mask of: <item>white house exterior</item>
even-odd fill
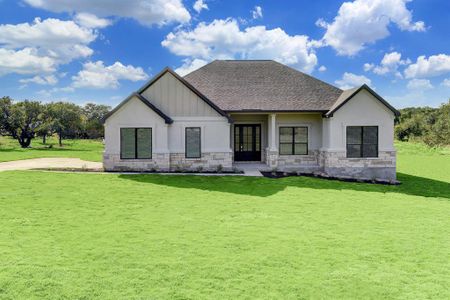
[[[398,112],[365,84],[358,88],[343,91],[314,78],[273,61],[215,61],[183,77],[167,68],[136,92],[127,98],[105,118],[105,139],[104,168],[109,171],[172,171],[231,170],[237,162],[259,162],[263,168],[271,170],[326,173],[331,176],[371,179],[396,180],[396,160],[393,138],[394,119]]]

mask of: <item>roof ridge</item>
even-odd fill
[[[331,84],[288,66],[274,60],[214,60],[214,61],[184,76],[188,82],[224,111],[233,111],[249,109],[297,111],[313,110],[328,111],[343,91],[337,87]]]
[[[282,66],[290,69],[297,72],[302,74],[310,78],[318,81],[322,83],[332,87],[342,92],[345,91],[331,84],[313,76],[306,73],[298,70],[294,68],[276,61],[273,61],[276,63]]]
[[[212,62],[217,61],[230,61],[241,62],[258,61],[270,61],[275,62],[275,60],[271,59],[217,59]]]

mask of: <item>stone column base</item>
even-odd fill
[[[266,149],[266,163],[269,167],[270,168],[274,169],[278,167],[278,151],[273,151],[268,149],[267,151]]]

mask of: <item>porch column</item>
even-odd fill
[[[268,150],[266,154],[266,163],[269,167],[273,168],[277,168],[278,162],[278,151],[276,141],[276,114],[269,114],[268,123],[269,141],[268,146]]]
[[[270,136],[269,152],[270,151],[277,151],[276,140],[276,114],[270,114],[269,117]]]

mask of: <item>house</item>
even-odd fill
[[[392,180],[396,179],[396,152],[393,145],[394,133],[394,117],[400,113],[366,85],[354,89],[342,90],[308,75],[274,61],[266,60],[216,60],[182,78],[168,67],[122,102],[105,117],[105,139],[104,168],[111,171],[202,170],[231,169],[237,162],[259,162],[262,168],[304,172],[320,172],[332,176]]]

